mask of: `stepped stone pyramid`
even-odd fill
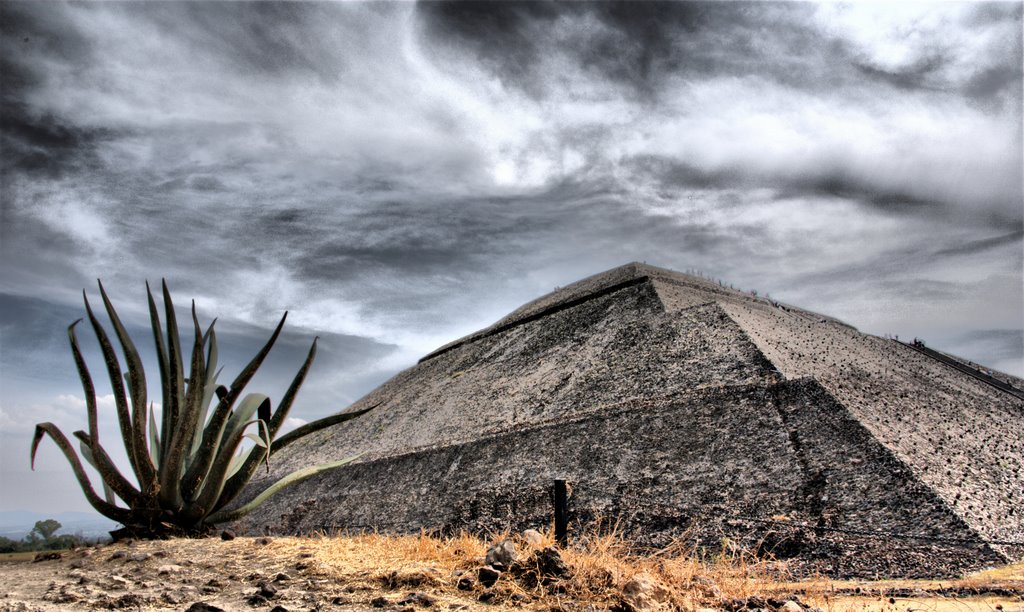
[[[365,416],[309,436],[276,454],[271,473],[249,488],[248,496],[293,469],[363,453],[360,463],[317,476],[275,496],[238,527],[254,532],[293,533],[338,529],[403,532],[518,529],[551,525],[551,481],[566,478],[572,489],[570,513],[577,530],[596,521],[612,524],[639,546],[662,547],[679,537],[720,550],[723,541],[790,560],[791,567],[839,576],[944,576],[1024,558],[1023,447],[1024,400],[904,344],[865,334],[835,319],[725,288],[707,280],[635,262],[591,277],[528,303],[491,326],[436,350],[350,407],[377,407]],[[1006,388],[1024,389],[1021,379],[1000,375]]]

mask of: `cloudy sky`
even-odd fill
[[[100,278],[149,355],[144,282],[166,278],[181,308],[195,298],[202,321],[217,320],[224,360],[237,369],[288,309],[287,333],[253,387],[278,398],[313,337],[321,336],[321,353],[292,415],[305,421],[337,411],[435,347],[494,321],[526,300],[592,273],[635,260],[680,270],[698,269],[735,285],[846,320],[867,333],[925,337],[929,344],[1023,376],[1022,4],[586,3],[63,3],[10,1],[0,4],[0,143],[0,510],[73,510],[87,507],[63,460],[46,441],[36,474],[27,472],[32,424],[50,419],[69,431],[85,427],[84,402],[63,333],[82,313],[81,290],[98,300],[94,279]],[[116,437],[109,390],[100,387],[108,440]],[[96,344],[82,327],[82,344]]]

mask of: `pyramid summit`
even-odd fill
[[[299,468],[362,453],[360,463],[327,472],[279,493],[239,527],[261,532],[296,533],[335,529],[417,532],[421,529],[484,531],[548,526],[551,520],[550,490],[553,479],[566,479],[572,487],[570,511],[574,524],[613,523],[637,545],[659,547],[680,536],[718,548],[724,536],[736,544],[792,560],[793,567],[840,576],[945,576],[1024,557],[1022,418],[1024,381],[1007,375],[988,375],[951,356],[859,332],[841,321],[720,286],[709,280],[634,262],[579,281],[522,306],[493,325],[435,350],[358,401],[350,410],[376,406],[369,414],[300,439],[275,455],[267,482]],[[243,498],[268,484],[257,480]]]

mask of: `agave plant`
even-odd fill
[[[269,468],[269,457],[299,437],[364,414],[370,409],[334,415],[308,424],[280,438],[276,437],[315,357],[317,340],[274,411],[269,397],[258,393],[241,394],[279,336],[288,314],[284,314],[269,340],[228,386],[218,384],[219,373],[215,321],[203,332],[192,303],[194,335],[187,378],[184,373],[182,348],[175,310],[165,281],[162,285],[167,337],[161,324],[159,312],[148,283],[146,289],[160,375],[162,413],[158,421],[148,397],[145,372],[139,354],[101,284],[98,289],[124,356],[128,372],[122,373],[120,362],[106,330],[94,314],[84,290],[83,298],[88,319],[98,340],[114,397],[120,433],[134,480],[121,473],[99,440],[96,394],[93,381],[78,344],[74,329],[83,319],[71,323],[67,331],[74,360],[84,390],[88,419],[88,431],[74,431],[82,455],[102,478],[103,496],[97,494],[70,441],[53,423],[37,423],[31,447],[32,468],[43,435],[50,436],[68,460],[89,503],[103,515],[123,524],[129,532],[143,536],[201,532],[213,524],[240,518],[281,489],[319,473],[345,465],[357,457],[298,470],[272,484],[249,503],[231,510],[227,509],[263,463]],[[243,440],[251,439],[255,444],[244,447]]]

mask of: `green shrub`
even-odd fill
[[[364,414],[367,410],[338,414],[306,425],[279,438],[275,438],[316,355],[315,338],[305,360],[274,411],[269,397],[257,393],[241,394],[279,336],[288,313],[284,315],[268,341],[229,386],[218,385],[216,320],[203,332],[192,303],[193,339],[188,376],[184,373],[182,347],[173,304],[165,281],[162,285],[166,328],[166,338],[155,300],[147,282],[150,317],[160,373],[162,416],[158,424],[147,394],[146,377],[139,354],[100,283],[98,288],[124,356],[128,372],[123,373],[109,336],[93,312],[83,290],[86,313],[100,345],[115,401],[120,433],[134,479],[127,478],[112,461],[99,439],[95,387],[74,333],[78,320],[68,327],[68,338],[85,395],[89,431],[74,431],[83,457],[96,469],[102,480],[104,496],[97,495],[69,439],[52,423],[37,423],[31,447],[32,468],[39,444],[45,435],[50,436],[67,458],[88,501],[101,514],[124,525],[129,532],[142,536],[203,532],[212,524],[240,518],[280,489],[327,470],[347,464],[357,457],[298,470],[272,484],[248,504],[232,510],[226,509],[246,485],[262,463],[268,465],[272,455],[299,437]],[[247,437],[255,443],[250,449],[241,446]]]

